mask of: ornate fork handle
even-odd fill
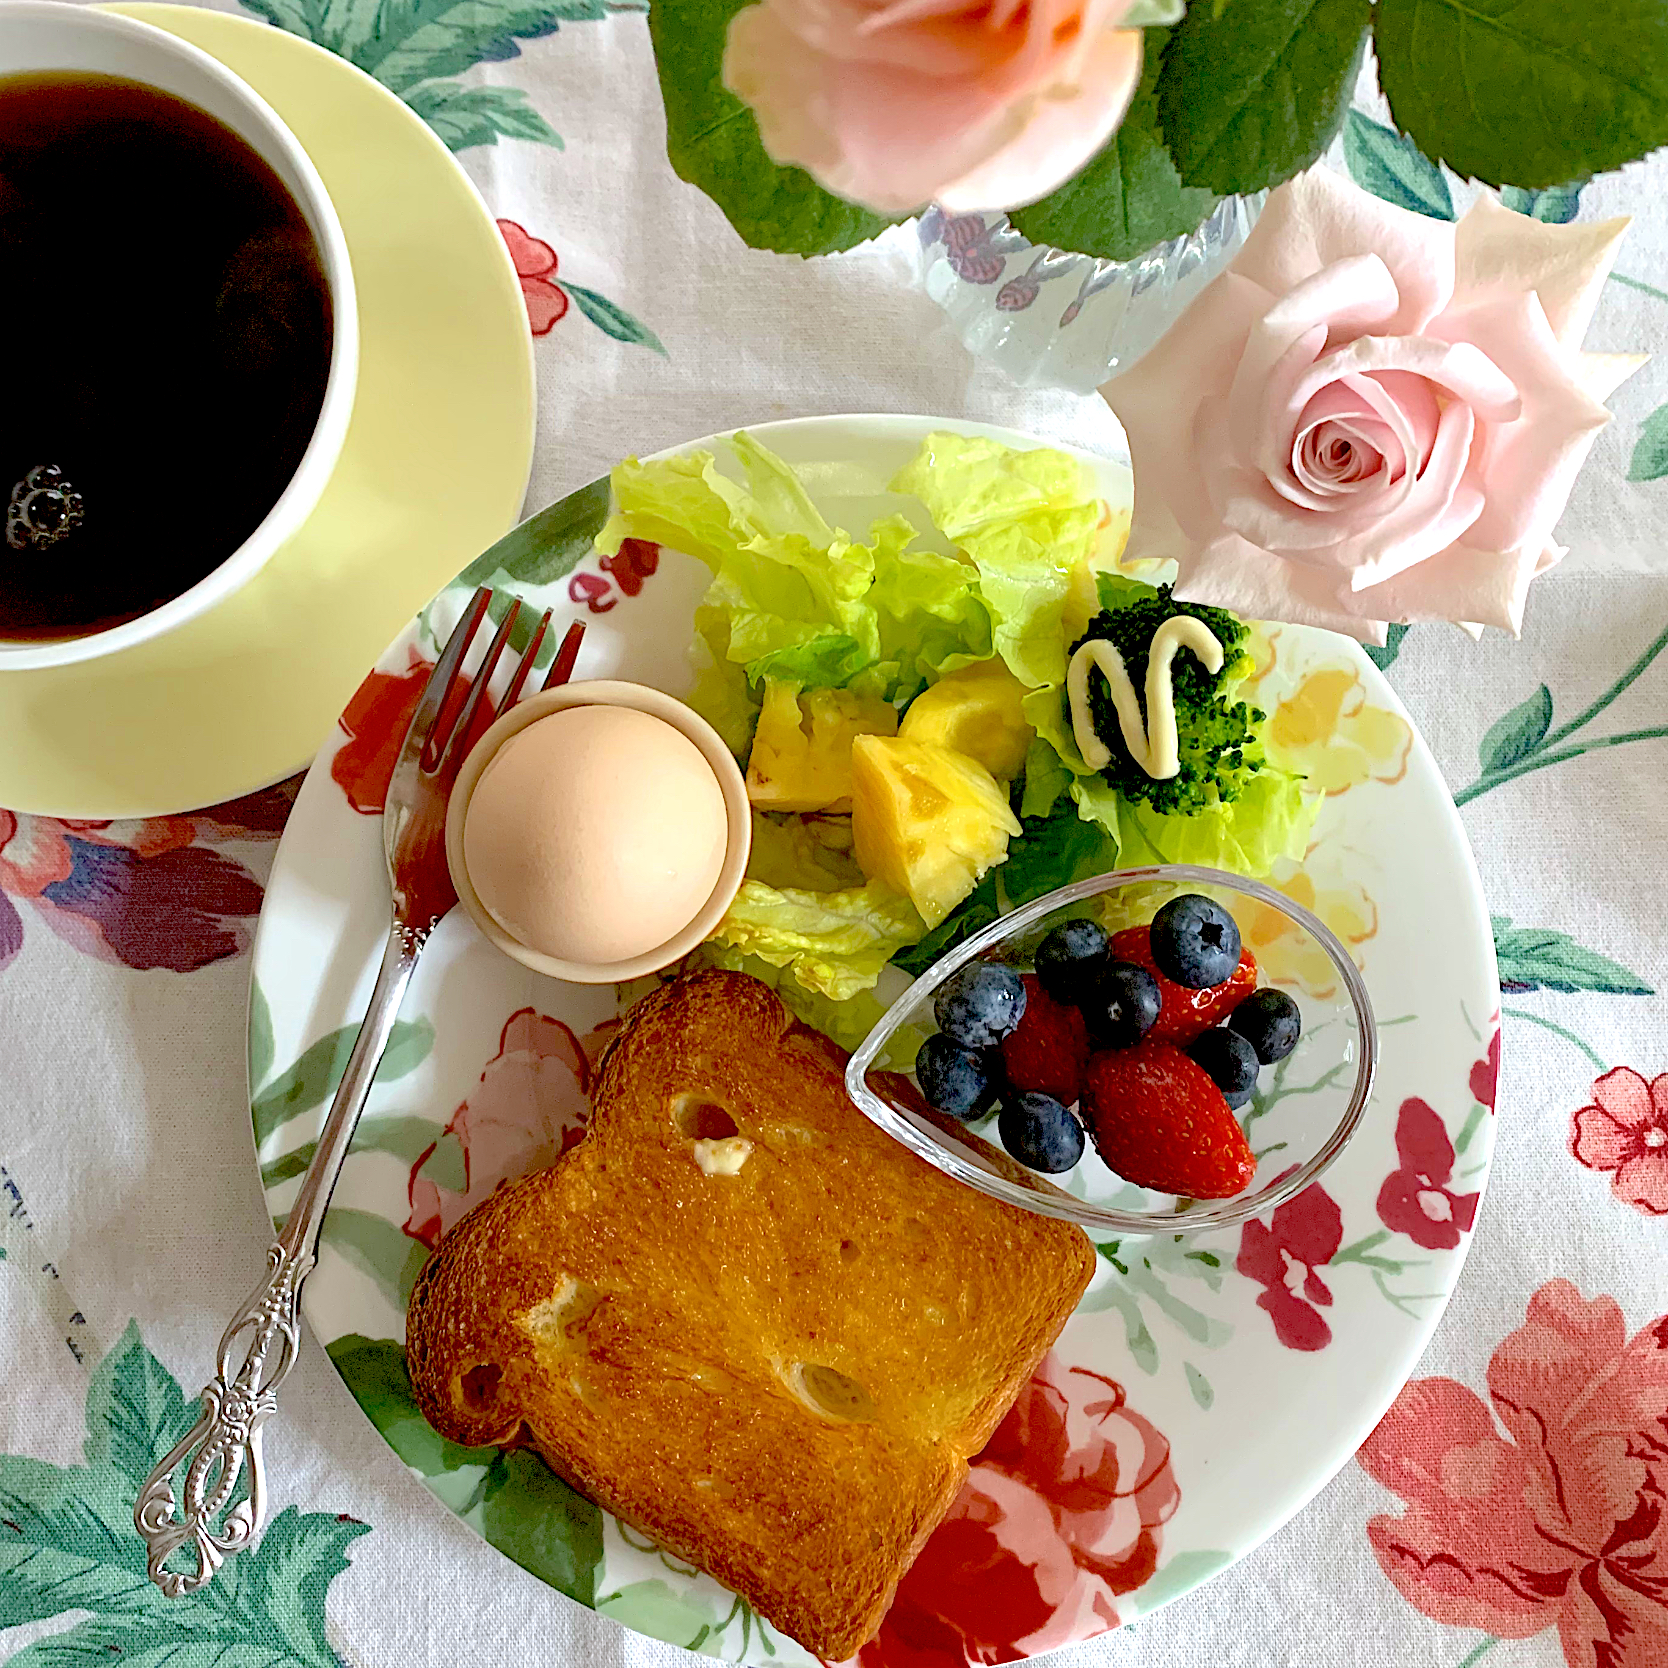
[[[428,934],[396,925],[390,932],[372,997],[310,1165],[278,1239],[269,1250],[267,1275],[225,1331],[219,1344],[216,1378],[201,1391],[201,1414],[193,1428],[151,1473],[135,1504],[134,1523],[147,1544],[149,1577],[170,1599],[199,1590],[227,1558],[249,1545],[265,1518],[266,1496],[261,1427],[277,1406],[277,1389],[300,1353],[299,1290],[316,1263],[319,1236],[330,1198],[398,1014],[400,1003]],[[170,1556],[190,1542],[197,1567],[187,1573],[165,1567]],[[183,1467],[178,1497],[174,1478]],[[238,1488],[247,1471],[247,1492]]]

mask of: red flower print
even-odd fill
[[[499,1185],[550,1165],[583,1136],[589,1120],[589,1062],[580,1042],[563,1023],[525,1007],[511,1016],[504,1025],[497,1054],[487,1063],[473,1092],[456,1110],[444,1133],[462,1148],[464,1191],[441,1187],[423,1173],[438,1144],[426,1148],[413,1166],[409,1186],[410,1213],[404,1232],[431,1247],[473,1206],[491,1195]]]
[[[1338,1251],[1343,1237],[1340,1206],[1318,1185],[1311,1186],[1273,1212],[1267,1225],[1257,1219],[1245,1225],[1236,1262],[1236,1271],[1266,1287],[1256,1304],[1270,1315],[1278,1341],[1288,1349],[1313,1352],[1325,1348],[1332,1339],[1331,1328],[1316,1306],[1331,1306],[1333,1294],[1317,1272]]]
[[[571,575],[567,592],[571,601],[585,604],[592,614],[610,612],[620,600],[609,583],[610,577],[623,595],[634,597],[640,593],[645,579],[659,571],[660,546],[652,541],[630,538],[622,541],[620,549],[613,555],[600,557],[601,575],[582,571]]]
[[[1469,1087],[1474,1100],[1488,1108],[1491,1113],[1495,1111],[1501,1058],[1501,1032],[1497,1023],[1485,1057],[1472,1066],[1469,1076]]]
[[[86,955],[131,968],[189,972],[243,952],[249,944],[248,921],[260,912],[262,885],[239,861],[212,848],[210,841],[269,841],[279,833],[295,797],[293,782],[197,813],[120,822],[23,816],[0,810],[0,968],[17,956],[25,940],[24,920],[15,900],[23,899],[58,936]]]
[[[603,571],[611,575],[621,590],[629,597],[640,594],[644,579],[655,574],[658,569],[660,546],[654,542],[637,538],[627,538],[622,541],[619,551],[611,556],[602,556],[599,564]]]
[[[373,671],[365,678],[337,722],[348,738],[331,761],[331,777],[342,789],[352,809],[362,814],[380,816],[400,749],[433,665],[411,648],[406,669],[396,674]]]
[[[1525,1323],[1496,1348],[1488,1372],[1489,1403],[1450,1378],[1410,1382],[1357,1455],[1364,1470],[1407,1503],[1405,1513],[1371,1518],[1367,1536],[1381,1568],[1405,1599],[1436,1621],[1519,1640],[1556,1625],[1569,1668],[1659,1668],[1668,1658],[1668,1315],[1627,1339],[1620,1307],[1606,1295],[1587,1301],[1561,1278],[1542,1286],[1531,1298]]]
[[[1157,1569],[1162,1528],[1180,1503],[1167,1440],[1147,1419],[1130,1409],[1120,1384],[1084,1368],[1066,1368],[1050,1354],[973,1464],[966,1486],[904,1579],[876,1638],[859,1652],[860,1668],[952,1668],[1015,1661],[1096,1636],[1120,1623],[1116,1599],[1137,1590]]]
[[[516,222],[500,218],[496,223],[508,248],[521,285],[532,334],[546,335],[569,309],[569,296],[554,280],[558,265],[558,256],[551,246],[532,236]]]
[[[1577,1161],[1595,1171],[1611,1173],[1614,1196],[1647,1215],[1668,1215],[1668,1072],[1650,1081],[1633,1069],[1619,1066],[1598,1078],[1593,1085],[1593,1103],[1582,1107],[1573,1115],[1570,1151]]]
[[[1424,1100],[1414,1097],[1405,1100],[1399,1109],[1396,1139],[1399,1167],[1382,1184],[1377,1201],[1378,1214],[1388,1229],[1404,1234],[1426,1249],[1453,1250],[1474,1224],[1480,1194],[1455,1194],[1443,1186],[1452,1175],[1456,1154],[1441,1117]]]

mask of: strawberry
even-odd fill
[[[1023,977],[1026,994],[1025,1010],[1016,1028],[1000,1042],[1001,1054],[1009,1082],[1017,1091],[1049,1094],[1068,1107],[1079,1100],[1090,1048],[1084,1016],[1077,1007],[1053,1000],[1033,974]]]
[[[1159,1018],[1147,1034],[1147,1040],[1186,1044],[1225,1020],[1234,1008],[1257,988],[1259,972],[1251,950],[1243,949],[1238,967],[1224,983],[1203,989],[1189,989],[1170,980],[1160,973],[1151,953],[1148,926],[1127,928],[1111,937],[1112,958],[1136,963],[1152,974],[1159,986],[1162,1002]]]
[[[1172,1044],[1153,1041],[1150,1036],[1132,1048],[1097,1052],[1088,1064],[1082,1108],[1094,1145],[1106,1165],[1125,1180],[1161,1192],[1196,1198],[1224,1198],[1241,1192],[1253,1178],[1257,1166],[1247,1140],[1218,1088],[1202,1068]]]

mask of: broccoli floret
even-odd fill
[[[1174,778],[1154,780],[1134,760],[1127,749],[1106,681],[1098,675],[1090,679],[1090,704],[1095,730],[1113,756],[1103,775],[1116,790],[1129,800],[1145,800],[1159,813],[1193,815],[1214,804],[1235,801],[1265,761],[1258,730],[1266,714],[1243,701],[1229,701],[1229,693],[1252,669],[1244,646],[1249,629],[1227,610],[1174,600],[1168,584],[1152,595],[1099,613],[1072,651],[1089,639],[1103,639],[1114,645],[1122,656],[1145,718],[1145,684],[1149,650],[1156,630],[1172,616],[1189,615],[1202,621],[1224,646],[1222,670],[1210,675],[1186,647],[1177,653],[1171,665],[1179,736],[1180,771]]]

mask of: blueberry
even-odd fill
[[[1098,1047],[1133,1048],[1158,1019],[1162,1000],[1159,985],[1148,970],[1132,962],[1113,961],[1100,973],[1082,1007],[1091,1036]]]
[[[1236,1105],[1235,1096],[1249,1097],[1256,1087],[1259,1069],[1258,1056],[1248,1040],[1236,1031],[1220,1028],[1204,1032],[1188,1045],[1186,1051],[1195,1062],[1204,1069],[1232,1105]]]
[[[995,1046],[1016,1027],[1025,1009],[1025,991],[1019,973],[998,963],[974,962],[958,971],[938,990],[933,1007],[940,1030],[966,1049],[981,1049]]]
[[[1255,1096],[1256,1090],[1256,1084],[1233,1094],[1224,1094],[1225,1101],[1230,1110],[1238,1110],[1249,1104]]]
[[[1301,1032],[1301,1012],[1295,1001],[1282,991],[1266,987],[1251,994],[1235,1008],[1227,1023],[1232,1030],[1246,1039],[1262,1064],[1272,1064],[1290,1055],[1297,1045]]]
[[[1209,898],[1198,894],[1183,894],[1163,906],[1154,917],[1150,931],[1151,954],[1161,974],[1186,988],[1204,989],[1226,982],[1239,964],[1241,945],[1240,929],[1226,910]]]
[[[1035,973],[1044,990],[1057,1001],[1080,1006],[1094,977],[1105,966],[1109,953],[1109,937],[1100,926],[1090,920],[1073,920],[1064,923],[1049,932],[1038,947],[1034,960]]]
[[[985,1055],[960,1047],[943,1033],[928,1038],[922,1045],[916,1058],[916,1077],[922,1093],[930,1104],[942,1111],[963,1119],[975,1117],[987,1110],[994,1102],[998,1087],[997,1077]]]
[[[1032,1170],[1054,1175],[1072,1169],[1082,1156],[1085,1144],[1084,1129],[1075,1116],[1056,1098],[1042,1093],[1025,1093],[1005,1099],[997,1125],[1001,1141],[1011,1156]]]

